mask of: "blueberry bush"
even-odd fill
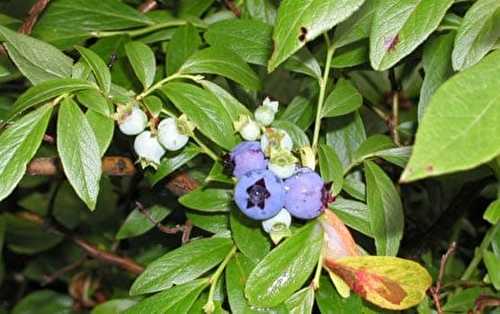
[[[166,313],[500,313],[500,0],[2,0],[0,10],[0,313],[26,314],[79,313],[103,314]]]

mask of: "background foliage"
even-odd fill
[[[313,274],[321,256],[322,232],[316,223],[293,223],[293,236],[275,248],[258,224],[240,215],[232,201],[233,180],[224,173],[221,157],[241,140],[232,127],[241,114],[248,114],[267,96],[280,101],[279,117],[272,125],[289,131],[296,149],[312,146],[323,179],[332,182],[336,201],[327,209],[336,213],[351,230],[358,244],[370,255],[405,257],[420,262],[431,274],[435,283],[419,306],[405,311],[411,313],[499,313],[500,263],[500,185],[500,2],[496,0],[283,0],[210,0],[51,0],[5,0],[0,2],[0,40],[3,44],[0,57],[0,293],[2,313],[200,313],[204,310],[238,313],[388,313],[353,294],[344,299],[341,285],[320,270]],[[157,169],[142,169],[135,161],[131,139],[114,130],[116,105],[139,102],[153,123],[161,116],[185,114],[197,128],[189,144],[183,150],[166,155]],[[265,290],[280,283],[280,290]]]

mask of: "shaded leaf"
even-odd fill
[[[238,210],[233,210],[230,215],[230,221],[232,236],[236,245],[241,252],[253,262],[256,263],[266,256],[270,250],[271,245],[268,238],[261,228],[261,223],[250,219],[245,216]]]
[[[143,43],[137,41],[128,42],[125,46],[125,51],[129,61],[135,74],[145,89],[149,88],[153,84],[155,76],[156,70],[156,61],[154,53],[151,48]]]
[[[51,314],[55,313],[60,314],[69,314],[73,313],[72,306],[73,301],[71,297],[67,295],[58,293],[50,290],[39,290],[29,294],[25,297],[16,305],[12,311],[12,314]]]
[[[184,165],[188,162],[193,159],[201,153],[201,151],[199,147],[193,144],[188,144],[179,154],[173,157],[169,158],[163,158],[157,170],[152,174],[147,177],[153,186],[154,185]]]
[[[364,2],[360,9],[355,12],[346,20],[338,25],[335,30],[335,35],[333,45],[336,47],[342,47],[360,40],[369,37],[372,20],[380,0],[372,0]]]
[[[136,207],[127,217],[125,221],[117,232],[116,237],[119,240],[134,237],[141,235],[154,228],[156,225],[152,223],[150,219],[138,209]],[[157,223],[159,223],[167,216],[173,211],[169,208],[167,208],[159,205],[155,205],[150,208],[146,209],[150,218]]]
[[[401,199],[396,189],[391,180],[381,168],[371,161],[365,161],[365,173],[367,185],[367,202],[369,210],[370,222],[370,228],[374,238],[378,255],[388,255],[392,256],[397,254],[402,237],[404,226],[404,216]]]
[[[194,26],[190,24],[179,27],[173,34],[168,46],[166,66],[167,66],[167,73],[170,75],[176,72],[191,55],[196,52],[201,44],[201,40],[198,32]]]
[[[329,205],[330,209],[347,225],[352,228],[368,236],[372,236],[370,228],[370,224],[369,213],[367,205],[364,203],[352,200],[341,198],[337,198],[334,202]]]
[[[326,100],[322,112],[322,117],[333,117],[347,114],[352,112],[358,109],[362,104],[362,96],[353,85],[350,81],[344,79],[340,79],[337,83],[333,91],[329,95]]]
[[[334,196],[338,194],[342,189],[343,181],[343,166],[334,149],[328,145],[322,144],[318,152],[319,164],[320,168],[321,176],[326,182],[332,182],[331,192]]]
[[[178,200],[181,204],[188,208],[202,211],[207,212],[223,212],[230,211],[232,207],[233,203],[232,192],[231,190],[222,189],[204,188],[199,188],[182,196]]]

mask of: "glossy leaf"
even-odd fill
[[[400,60],[409,54],[423,42],[439,25],[445,14],[454,1],[452,0],[443,0],[439,1],[431,0],[391,0],[389,1],[380,1],[373,18],[370,36],[370,58],[372,67],[377,70],[386,70],[395,64]]]
[[[173,157],[169,158],[163,158],[157,170],[152,174],[148,178],[151,184],[155,185],[163,179],[184,165],[188,162],[193,159],[201,153],[201,151],[199,147],[193,144],[189,144],[177,155]]]
[[[204,88],[212,93],[219,101],[226,110],[230,116],[233,122],[238,120],[241,115],[246,115],[250,116],[250,111],[238,100],[227,91],[223,88],[216,84],[210,81],[202,80],[200,83]]]
[[[180,285],[178,285],[167,290],[156,294],[141,301],[123,312],[125,314],[140,314],[144,313],[155,314],[171,313],[182,314],[187,314],[194,303],[200,294],[209,284],[208,279],[203,278]]]
[[[215,234],[227,232],[229,229],[229,222],[228,213],[216,213],[204,212],[192,210],[187,210],[186,214],[193,224],[195,226],[201,229],[209,232]]]
[[[278,14],[273,34],[274,49],[268,64],[268,69],[270,72],[287,59],[307,43],[346,19],[362,5],[365,0],[350,0],[352,1],[340,0],[331,1],[325,0],[286,0],[281,2],[278,10]]]
[[[133,41],[125,44],[125,51],[131,66],[135,74],[145,89],[149,88],[153,84],[155,76],[156,70],[156,61],[154,53],[151,48],[143,43],[137,41]]]
[[[320,66],[314,55],[305,47],[304,47],[296,53],[288,58],[287,61],[283,63],[283,68],[297,73],[301,73],[309,76],[317,80],[321,79],[322,75]]]
[[[281,115],[279,115],[279,119],[289,121],[293,123],[303,130],[305,130],[313,123],[314,119],[314,107],[312,103],[309,99],[299,96],[297,96],[289,103]]]
[[[76,48],[82,57],[89,66],[93,73],[96,78],[98,84],[101,88],[104,93],[107,94],[110,92],[111,84],[111,75],[106,63],[102,60],[100,56],[91,50],[87,48],[81,47],[76,47]]]
[[[342,314],[363,313],[363,307],[361,299],[356,295],[351,295],[350,297],[346,298],[341,297],[334,287],[331,282],[325,275],[320,278],[320,285],[319,290],[316,291],[315,298],[318,306],[320,310],[321,314]]]
[[[66,99],[61,103],[58,115],[57,127],[58,133],[57,148],[63,169],[66,176],[77,194],[91,210],[95,209],[97,198],[99,191],[99,183],[101,176],[101,158],[99,144],[92,128],[86,117],[75,102],[69,99]]]
[[[125,299],[113,299],[106,302],[100,304],[93,308],[93,309],[90,314],[118,314],[122,313],[127,309],[131,307],[137,303],[135,300],[127,299],[123,298]]]
[[[367,204],[369,209],[370,225],[370,229],[374,237],[378,255],[384,255],[393,256],[397,254],[402,237],[404,226],[404,216],[401,199],[396,189],[388,175],[377,165],[369,160],[364,163],[367,186]]]
[[[76,95],[79,103],[92,110],[101,114],[105,116],[111,116],[111,107],[106,98],[96,89],[88,89],[77,92]]]
[[[490,204],[486,210],[483,215],[483,218],[492,224],[497,224],[500,220],[500,200],[496,200]]]
[[[226,48],[230,49],[240,56],[243,60],[249,63],[261,65],[266,65],[272,50],[272,27],[266,23],[254,20],[232,19],[230,20],[225,20],[209,26],[207,31],[204,36],[207,42],[212,46]]]
[[[16,121],[0,134],[0,175],[2,183],[0,186],[0,200],[5,199],[14,189],[24,175],[26,170],[27,165],[33,157],[41,143],[50,119],[53,107],[46,105],[24,116]]]
[[[369,52],[368,41],[362,40],[346,46],[337,49],[331,63],[332,68],[348,68],[360,65],[369,62]]]
[[[270,0],[248,0],[244,2],[245,8],[244,14],[252,19],[261,21],[270,25],[274,25],[276,17],[277,11],[273,4]]]
[[[92,89],[96,89],[96,86],[90,82],[84,80],[74,79],[56,79],[54,80],[46,81],[30,88],[19,97],[15,102],[11,111],[11,116],[18,114],[32,107],[43,103],[63,94],[83,90]]]
[[[146,215],[136,208],[128,215],[125,221],[118,231],[115,238],[119,240],[134,237],[141,235],[154,228],[156,226],[152,222]],[[172,212],[172,210],[163,206],[155,205],[150,208],[146,209],[150,218],[157,223],[159,223],[167,216]]]
[[[170,83],[161,89],[165,94],[181,112],[185,113],[191,121],[193,121],[201,132],[210,139],[225,149],[230,150],[236,145],[237,141],[233,128],[230,116],[223,105],[209,92],[191,84],[183,83]]]
[[[437,37],[425,45],[423,57],[423,65],[425,74],[418,103],[418,118],[421,122],[426,108],[429,103],[431,98],[437,90],[453,73],[451,62],[451,56],[455,35],[454,31]]]
[[[353,85],[350,81],[344,79],[340,79],[337,83],[334,89],[327,98],[324,105],[322,113],[322,117],[332,117],[344,115],[352,112],[358,109],[362,104],[362,96]]]
[[[314,302],[314,289],[311,287],[307,287],[297,292],[284,302],[288,313],[295,314],[303,314],[312,313]]]
[[[482,62],[456,75],[440,87],[431,100],[421,124],[417,132],[415,144],[411,158],[400,180],[405,182],[456,171],[470,169],[486,162],[500,154],[500,143],[495,136],[485,136],[485,134],[499,134],[500,108],[497,104],[499,99],[497,90],[500,90],[500,77],[498,73],[500,69],[500,51],[496,51],[487,56]]]
[[[364,125],[359,114],[355,112],[344,116],[332,118],[327,120],[326,139],[327,144],[334,148],[344,167],[346,167],[350,164],[354,157],[354,153],[365,140],[366,138],[366,134]]]
[[[360,9],[359,9],[346,20],[338,25],[335,30],[335,33],[333,45],[336,47],[342,47],[360,40],[369,37],[371,25],[379,0],[372,0],[364,2]]]
[[[500,3],[495,0],[480,0],[475,2],[465,15],[460,26],[457,31],[452,56],[452,62],[454,70],[462,70],[475,64],[481,60],[494,46],[498,39],[500,39]]]
[[[363,298],[380,307],[388,309],[397,310],[407,309],[420,303],[425,296],[426,291],[432,283],[432,279],[426,269],[417,263],[409,260],[394,257],[382,256],[359,256],[355,257],[347,257],[334,261],[326,261],[326,266],[335,273],[345,280],[354,292],[358,294]]]
[[[222,189],[204,188],[200,188],[182,196],[178,200],[181,204],[188,208],[202,211],[207,212],[223,212],[230,211],[233,203],[232,192],[231,190]]]
[[[3,26],[0,26],[0,35],[5,44],[10,57],[24,76],[25,76],[35,85],[44,81],[63,78],[67,78],[71,76],[72,70],[73,60],[54,47],[44,42],[22,34],[13,31]]]
[[[258,90],[262,87],[259,78],[255,73],[241,57],[232,51],[226,48],[216,47],[209,47],[195,53],[185,62],[179,70],[181,73],[192,74],[217,74],[228,78],[252,90]]]
[[[372,236],[370,224],[369,212],[366,204],[361,202],[346,199],[342,198],[337,198],[334,202],[329,205],[330,209],[348,226],[368,236]]]
[[[190,24],[179,27],[173,34],[172,38],[169,43],[168,47],[166,64],[167,66],[167,73],[170,75],[176,72],[191,55],[196,52],[201,44],[201,39],[198,32],[194,26]]]
[[[168,253],[149,264],[143,273],[136,279],[131,288],[130,293],[132,295],[144,294],[164,290],[170,288],[175,284],[178,285],[185,283],[197,278],[220,263],[229,252],[232,246],[232,240],[218,237],[202,239],[193,241]]]
[[[99,148],[101,158],[106,152],[111,143],[113,137],[115,122],[112,118],[103,115],[93,110],[89,109],[85,114],[86,118],[94,132]]]
[[[343,180],[343,166],[334,149],[330,146],[324,144],[320,146],[318,153],[320,170],[322,178],[327,182],[331,182],[332,186],[331,191],[334,196],[338,194],[342,190]]]
[[[267,307],[275,306],[286,300],[298,289],[303,285],[313,270],[318,260],[322,244],[323,234],[319,226],[316,222],[312,222],[302,228],[284,242],[269,253],[255,268],[249,275],[245,290],[245,294],[247,298],[252,305]]]
[[[324,250],[323,255],[326,260],[336,260],[343,257],[350,256],[357,256],[361,254],[352,236],[342,220],[341,220],[331,211],[325,211],[319,220],[325,236]]]
[[[266,256],[270,250],[271,245],[268,236],[262,231],[260,222],[252,220],[243,215],[239,210],[233,210],[230,215],[230,225],[233,239],[240,252],[241,252],[253,262],[256,263]]]

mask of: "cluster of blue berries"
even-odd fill
[[[234,193],[234,200],[241,212],[251,219],[262,221],[264,230],[270,233],[274,224],[281,224],[288,228],[291,222],[291,216],[300,219],[312,219],[320,215],[331,199],[331,195],[327,186],[318,173],[308,167],[300,167],[297,158],[292,154],[293,143],[288,133],[284,130],[266,126],[275,119],[267,117],[266,113],[262,114],[262,109],[258,110],[255,114],[256,123],[249,116],[239,119],[245,123],[239,129],[242,136],[245,140],[235,147],[225,159],[226,169],[230,169],[237,180]],[[259,132],[251,132],[253,136],[248,136],[247,132],[252,123],[259,125]]]

